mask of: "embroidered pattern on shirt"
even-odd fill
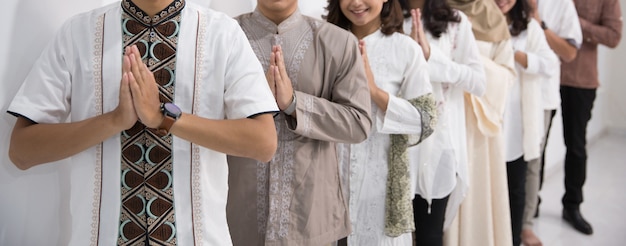
[[[121,181],[121,203],[118,245],[157,245],[177,245],[173,182],[173,160],[172,147],[173,139],[171,135],[161,136],[153,129],[148,128],[139,121],[133,127],[122,132],[121,137],[122,146]],[[176,53],[181,15],[180,11],[184,5],[184,1],[176,1],[151,22],[138,18],[143,12],[137,9],[130,1],[126,0],[121,3],[124,10],[122,14],[122,34],[125,47],[133,45],[137,45],[143,61],[153,73],[159,89],[159,98],[161,102],[174,102]],[[173,13],[172,8],[178,11]]]
[[[274,118],[278,136],[278,148],[274,157],[269,164],[257,162],[257,212],[258,232],[265,235],[266,240],[277,240],[288,236],[290,228],[290,206],[294,191],[295,144],[292,142],[300,136],[294,133],[287,124],[287,116],[280,114]],[[240,23],[250,42],[252,48],[266,71],[269,67],[270,50],[273,45],[281,45],[288,75],[294,88],[298,89],[298,77],[302,61],[313,40],[312,24],[303,20],[300,14],[296,13],[280,24],[276,25],[256,11],[251,15],[241,19]],[[298,123],[307,124],[299,118]],[[274,165],[270,163],[280,163],[280,165]],[[273,35],[268,39],[267,34]],[[263,28],[258,28],[259,24]]]
[[[175,0],[152,18],[137,6],[130,0],[123,0],[122,5],[124,12],[131,16],[142,24],[146,26],[150,26],[157,25],[174,17],[178,15],[185,5],[186,4],[184,0]]]
[[[98,116],[103,114],[103,94],[102,86],[103,88],[102,70],[104,31],[104,22],[106,15],[102,15],[97,17],[96,25],[97,29],[94,34],[93,40],[94,40],[93,52],[94,56],[93,61],[93,71],[94,85],[95,111]],[[90,245],[98,245],[100,225],[100,216],[102,187],[102,159],[103,145],[101,143],[96,146],[96,161],[94,173],[94,189],[92,207],[92,217],[91,230]]]

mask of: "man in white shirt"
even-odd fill
[[[69,226],[60,229],[67,241],[59,244],[70,245],[195,245],[232,245],[226,220],[227,176],[226,154],[268,161],[276,151],[277,137],[271,113],[278,110],[264,73],[244,34],[235,21],[223,14],[180,0],[155,1],[141,0],[123,0],[116,3],[75,16],[66,23],[35,65],[9,107],[8,112],[18,117],[13,131],[9,153],[11,159],[18,168],[23,169],[71,157],[67,172],[70,188],[67,199],[71,216]]]

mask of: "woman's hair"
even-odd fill
[[[381,32],[386,35],[390,35],[396,32],[403,33],[403,24],[404,20],[401,7],[398,0],[389,0],[384,3],[380,14],[381,24]],[[340,0],[328,0],[328,5],[325,9],[328,11],[328,15],[324,16],[327,21],[340,27],[344,29],[349,30],[352,24],[349,19],[345,16],[341,10],[340,5]]]
[[[530,12],[531,14],[531,9],[529,4],[528,4],[527,0],[517,0],[515,4],[511,9],[505,16],[510,20],[510,34],[513,36],[518,36],[522,32],[526,30],[531,17]]]
[[[447,27],[449,22],[460,22],[461,20],[460,16],[451,8],[445,0],[426,0],[423,7],[421,11],[424,25],[425,29],[429,31],[433,36],[437,38],[441,37],[441,34],[447,32]],[[410,11],[409,0],[399,0],[403,10],[404,17],[408,18],[411,17]]]

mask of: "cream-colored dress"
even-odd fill
[[[503,115],[506,103],[506,96],[516,76],[514,65],[514,55],[510,40],[505,40],[497,43],[477,41],[478,48],[483,57],[483,63],[487,80],[486,93],[481,97],[465,94],[465,102],[467,130],[468,166],[470,183],[468,193],[460,207],[459,212],[456,218],[444,233],[444,245],[450,246],[457,245],[480,246],[503,246],[512,244],[510,213],[508,198],[508,191],[502,123]]]

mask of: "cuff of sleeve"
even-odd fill
[[[377,112],[376,119],[376,125],[378,133],[393,134],[397,134],[403,132],[412,132],[419,131],[420,126],[413,126],[404,120],[406,117],[402,111],[394,110],[395,109],[402,108],[404,99],[394,96],[390,95],[389,100],[386,113],[381,110]],[[416,129],[409,129],[414,127]]]
[[[283,112],[288,115],[292,115],[296,109],[297,100],[295,91],[291,94],[293,94],[292,98],[292,102],[290,104]]]

